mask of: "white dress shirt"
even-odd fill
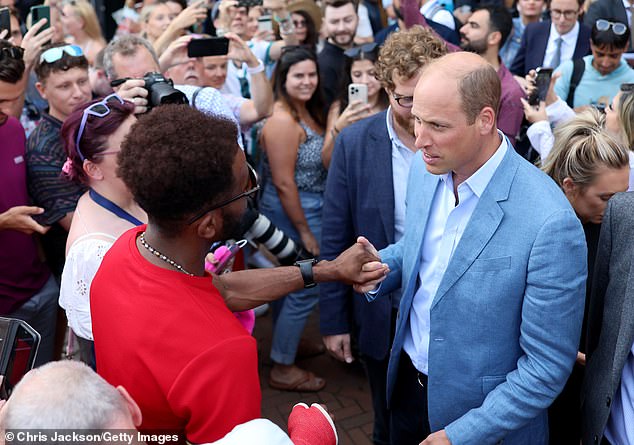
[[[556,45],[555,40],[560,37],[562,38],[560,63],[572,59],[577,42],[580,26],[577,21],[571,31],[563,35],[559,34],[556,29],[554,23],[551,23],[550,32],[548,41],[543,61],[542,62],[542,66],[550,66],[551,63],[556,51]]]
[[[481,197],[508,149],[508,145],[503,134],[499,133],[501,140],[500,146],[487,162],[466,180],[457,187],[458,201],[456,206],[452,172],[440,176],[441,182],[436,189],[431,206],[430,214],[424,234],[419,275],[419,286],[414,296],[409,316],[409,329],[405,331],[404,348],[416,369],[424,374],[428,374],[429,341],[430,333],[430,310],[432,302],[454,252]]]

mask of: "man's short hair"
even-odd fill
[[[117,79],[118,77],[114,67],[113,60],[115,54],[119,54],[120,56],[129,57],[135,55],[140,47],[144,47],[148,51],[149,51],[155,61],[157,66],[160,66],[158,57],[150,42],[143,38],[135,35],[126,35],[110,42],[105,48],[103,56],[103,64],[104,70],[108,79],[113,80]]]
[[[51,362],[29,372],[15,388],[7,405],[4,409],[2,427],[6,429],[43,429],[47,428],[66,429],[109,429],[123,416],[129,415],[126,402],[121,394],[85,364],[75,361],[64,360]]]
[[[356,13],[358,10],[358,1],[356,0],[326,0],[323,2],[323,6],[322,17],[327,7],[340,8],[347,5],[348,4],[352,4],[353,7]]]
[[[205,114],[187,105],[161,105],[139,119],[123,142],[119,158],[118,174],[126,184],[141,207],[147,212],[149,220],[168,236],[179,233],[188,218],[204,209],[225,199],[234,186],[233,162],[239,149],[237,142],[237,127],[233,122]]]
[[[413,26],[412,28],[392,33],[387,39],[380,51],[378,60],[376,64],[376,76],[386,90],[393,91],[395,87],[393,80],[394,73],[406,79],[411,79],[428,63],[432,60],[441,57],[447,53],[446,44],[431,31],[420,26]]]
[[[486,10],[489,14],[489,32],[500,32],[501,36],[499,47],[501,48],[507,40],[513,28],[513,24],[512,17],[507,8],[503,6],[491,4],[482,4],[474,10]]]
[[[84,55],[77,56],[73,56],[63,51],[60,59],[54,62],[49,63],[44,60],[39,60],[35,67],[35,72],[39,81],[44,83],[50,76],[53,72],[67,71],[74,68],[79,68],[84,69],[87,71],[89,67],[89,63]],[[59,47],[67,46],[69,44],[62,42],[45,45],[40,54],[42,54],[49,49]]]
[[[619,35],[614,33],[613,25],[609,26],[608,30],[602,31],[597,30],[597,22],[594,23],[591,30],[591,40],[592,44],[600,48],[621,49],[626,49],[629,43],[631,31],[627,23],[623,23],[615,19],[609,18],[611,19],[604,19],[613,24],[618,23],[622,23],[626,28],[625,34]]]
[[[494,111],[497,118],[501,95],[501,84],[496,71],[491,65],[487,64],[479,67],[467,73],[463,76],[459,76],[457,80],[459,93],[461,98],[462,105],[469,125],[473,124],[480,113],[485,107],[491,107]]]
[[[12,84],[18,83],[22,78],[25,68],[25,64],[22,57],[13,57],[18,55],[17,53],[21,51],[7,40],[0,40],[0,53],[2,53],[2,57],[0,57],[0,81],[6,82]]]

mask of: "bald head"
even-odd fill
[[[494,68],[482,57],[474,53],[466,52],[454,52],[432,61],[423,68],[423,72],[417,86],[417,91],[422,88],[422,84],[435,83],[443,83],[450,79],[455,84],[462,103],[462,107],[468,123],[472,124],[481,111],[486,107],[490,107],[497,117],[501,93],[501,86],[499,78]]]
[[[0,412],[0,425],[2,429],[44,429],[48,428],[79,429],[135,428],[135,424],[141,420],[135,417],[135,404],[123,388],[119,389],[113,387],[86,365],[75,361],[59,361],[49,363],[27,373],[14,390],[9,400]]]

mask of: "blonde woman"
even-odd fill
[[[614,194],[627,190],[630,170],[629,163],[629,150],[605,128],[606,116],[593,108],[578,115],[555,129],[555,139],[552,151],[546,159],[542,168],[562,189],[584,227],[588,249],[588,275],[587,290],[591,289],[595,255],[597,250],[600,227],[609,200]],[[550,443],[578,443],[581,438],[581,417],[580,396],[585,367],[585,345],[586,327],[589,297],[589,292],[586,296],[586,310],[577,361],[570,377],[563,391],[553,404],[549,410]]]
[[[173,18],[172,13],[168,5],[164,3],[158,3],[149,5],[143,7],[140,14],[140,20],[142,32],[141,35],[151,43],[153,44],[163,33],[167,29]]]
[[[625,83],[621,85],[619,93],[613,98],[612,102],[606,109],[606,129],[613,135],[621,140],[629,150],[630,162],[630,168],[629,191],[634,190],[634,151],[634,112],[634,84],[629,83]]]
[[[61,19],[65,34],[69,43],[75,44],[81,47],[84,54],[91,65],[99,51],[105,47],[106,43],[94,9],[90,2],[86,0],[67,0],[61,3],[60,11]]]

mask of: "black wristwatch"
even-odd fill
[[[313,265],[317,263],[317,259],[311,259],[296,261],[293,265],[300,268],[301,275],[304,282],[304,288],[308,289],[309,288],[315,287],[317,283],[314,282],[313,271]]]

